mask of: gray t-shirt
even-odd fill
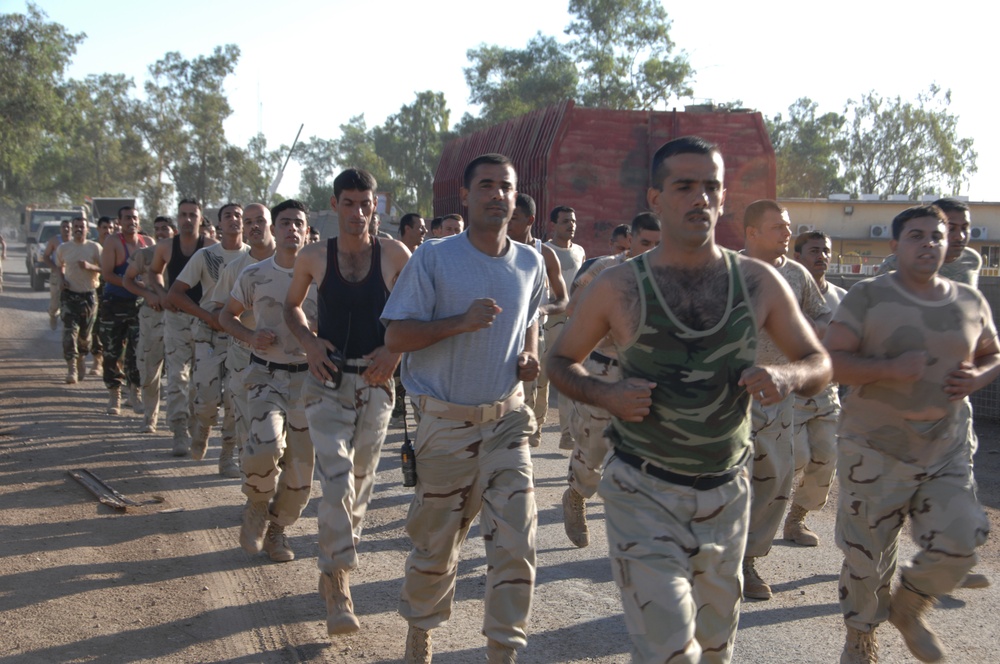
[[[410,395],[424,395],[457,404],[476,405],[497,402],[512,393],[517,383],[517,356],[523,350],[526,330],[536,318],[544,287],[544,261],[534,248],[509,240],[506,254],[495,258],[486,255],[472,246],[466,233],[450,238],[425,241],[403,269],[382,314],[384,324],[396,320],[432,321],[463,314],[477,298],[493,298],[502,310],[491,327],[450,337],[426,348],[404,354],[401,381]]]

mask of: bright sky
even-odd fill
[[[261,129],[272,148],[292,142],[301,122],[304,137],[334,138],[350,117],[363,113],[370,127],[379,124],[422,90],[444,91],[454,123],[469,109],[463,71],[467,50],[483,43],[521,48],[536,31],[562,38],[569,18],[564,0],[511,0],[494,4],[452,0],[418,3],[407,0],[376,0],[364,15],[356,10],[360,3],[337,0],[230,1],[188,0],[154,3],[131,0],[38,0],[39,7],[73,33],[86,32],[68,75],[74,78],[106,72],[130,75],[141,90],[148,66],[172,50],[189,59],[210,53],[217,44],[236,43],[242,52],[238,67],[226,86],[234,112],[225,125],[229,141],[242,145]],[[804,95],[819,103],[820,112],[842,111],[844,102],[873,89],[884,95],[913,99],[933,82],[952,91],[952,111],[959,116],[959,135],[975,138],[979,170],[963,193],[973,200],[1000,201],[1000,130],[996,119],[1000,88],[992,79],[997,62],[995,30],[1000,11],[993,3],[856,0],[827,3],[781,0],[759,3],[718,0],[713,3],[664,3],[673,22],[671,35],[676,47],[686,51],[695,70],[695,101],[737,99],[771,117]],[[286,197],[297,192],[299,173],[292,163],[279,190]],[[25,0],[0,0],[0,13],[24,12]]]

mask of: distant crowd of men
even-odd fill
[[[514,662],[527,640],[536,568],[536,512],[531,454],[547,418],[550,384],[557,389],[559,447],[570,451],[562,508],[567,538],[577,547],[589,546],[586,500],[603,498],[611,564],[636,662],[729,662],[743,600],[773,597],[758,569],[777,535],[806,548],[820,544],[804,517],[823,508],[840,469],[836,540],[844,555],[839,597],[847,630],[841,663],[878,661],[877,625],[891,621],[920,661],[939,661],[945,650],[924,619],[934,600],[960,586],[983,587],[990,580],[971,571],[989,525],[975,494],[972,467],[976,443],[969,395],[1000,376],[1000,348],[988,303],[976,289],[981,258],[968,247],[969,207],[951,198],[908,209],[892,220],[892,255],[877,275],[845,290],[827,280],[832,240],[818,231],[792,238],[789,213],[774,200],[755,201],[744,211],[745,251],[718,247],[713,236],[727,196],[720,148],[695,136],[663,144],[652,159],[646,209],[612,231],[608,255],[588,259],[576,238],[576,210],[559,204],[548,213],[548,242],[536,238],[536,201],[519,191],[515,167],[503,154],[482,154],[466,167],[460,195],[466,215],[402,216],[397,241],[378,228],[376,180],[365,170],[350,168],[337,175],[330,203],[338,218],[337,236],[320,241],[301,202],[223,206],[213,227],[196,200],[180,200],[175,219],[157,216],[147,237],[134,206],[98,223],[99,241],[89,241],[86,218],[68,220],[43,253],[52,267],[50,321],[62,320],[67,384],[85,379],[88,353],[109,394],[107,414],[119,415],[123,396],[151,434],[159,428],[161,376],[173,455],[202,460],[216,426],[221,434],[218,472],[243,482],[242,548],[280,562],[295,559],[285,533],[307,505],[314,476],[320,480],[318,584],[330,636],[360,630],[349,587],[381,451],[390,424],[414,423],[415,493],[405,526],[413,545],[406,561],[399,611],[408,624],[405,662],[430,663],[433,631],[451,617],[460,547],[478,515],[487,557],[484,623],[488,662]],[[897,540],[908,517],[918,552],[897,577]]]

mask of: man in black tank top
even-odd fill
[[[184,199],[179,203],[177,221],[179,232],[171,241],[157,244],[149,271],[152,289],[157,293],[158,299],[150,305],[163,307],[165,326],[164,333],[165,361],[167,366],[166,407],[168,423],[173,433],[173,456],[186,456],[191,446],[190,425],[193,418],[191,384],[195,350],[193,334],[195,323],[194,317],[179,310],[169,302],[168,290],[193,254],[207,244],[214,244],[199,236],[199,228],[202,222],[201,205],[196,201]],[[190,289],[187,294],[192,295],[195,289]]]
[[[350,168],[336,177],[331,205],[338,214],[339,236],[324,243],[309,244],[299,253],[285,305],[285,318],[289,328],[306,352],[311,376],[304,389],[306,414],[316,454],[316,468],[324,491],[319,516],[319,591],[326,604],[328,634],[355,632],[360,626],[354,612],[349,586],[349,571],[357,566],[356,542],[360,539],[362,521],[374,486],[375,472],[394,401],[392,376],[401,356],[388,352],[384,345],[384,327],[379,319],[390,290],[410,255],[405,246],[393,239],[373,238],[369,232],[376,205],[375,193],[377,185],[370,172]],[[318,286],[318,331],[310,330],[302,305],[312,285]]]

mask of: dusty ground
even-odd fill
[[[140,415],[104,416],[105,391],[94,377],[76,386],[64,386],[59,332],[47,329],[47,293],[32,293],[23,274],[23,247],[12,247],[5,265],[5,292],[0,295],[0,572],[0,662],[398,662],[402,658],[405,625],[395,612],[408,541],[402,527],[411,492],[402,486],[397,460],[403,433],[390,430],[352,584],[362,631],[333,641],[325,634],[324,609],[316,591],[316,512],[318,484],[303,519],[289,530],[297,560],[279,565],[243,553],[237,542],[242,497],[237,482],[216,475],[217,438],[204,462],[172,458],[166,435],[139,435]],[[565,486],[566,455],[557,449],[558,432],[549,425],[535,459],[539,528],[539,569],[529,643],[520,660],[531,663],[628,661],[628,641],[608,563],[600,501],[590,502],[591,547],[575,550],[563,535],[559,498]],[[835,586],[841,557],[832,543],[834,510],[829,507],[809,521],[824,539],[818,549],[799,549],[779,541],[759,569],[777,592],[774,600],[744,604],[735,662],[835,662],[844,639]],[[944,601],[932,618],[956,662],[1000,662],[996,616],[1000,611],[1000,590],[959,591]],[[482,662],[485,640],[480,633],[485,557],[476,527],[463,551],[453,620],[435,633],[435,663]],[[982,449],[976,462],[982,497],[996,526],[1000,504],[1000,427],[981,422]],[[120,513],[101,505],[66,473],[87,467],[142,506]],[[891,627],[882,628],[882,662],[914,662]],[[983,548],[979,569],[1000,583],[996,537]]]

